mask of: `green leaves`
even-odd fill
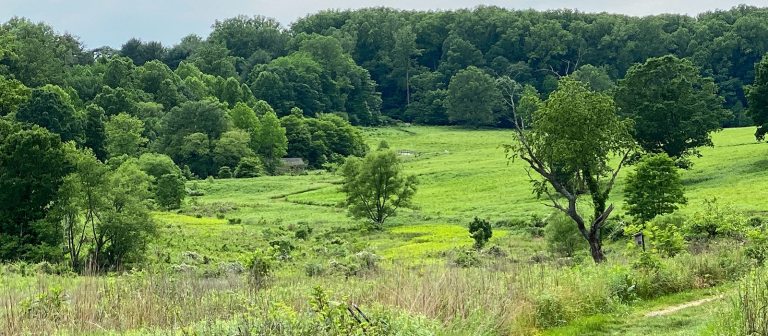
[[[387,218],[394,215],[398,208],[409,206],[412,198],[416,191],[417,179],[413,176],[404,176],[396,153],[392,150],[382,149],[368,154],[362,159],[350,157],[340,170],[345,179],[341,190],[347,194],[346,203],[352,216],[358,218],[366,218],[373,222],[374,227],[380,229]]]
[[[748,114],[757,126],[757,130],[755,135],[758,140],[763,140],[768,130],[768,54],[766,54],[759,63],[755,64],[755,78],[753,84],[746,89],[748,104],[749,102]]]
[[[636,65],[630,68],[625,78],[620,81],[616,95],[616,101],[622,115],[635,121],[634,136],[640,145],[647,151],[653,153],[663,152],[676,159],[698,154],[697,148],[701,146],[713,146],[709,133],[721,129],[721,123],[728,115],[722,107],[723,99],[717,93],[717,88],[712,78],[705,78],[700,75],[700,70],[688,60],[669,55],[662,57],[648,59],[645,63]]]
[[[643,223],[651,220],[656,216],[673,212],[678,208],[678,204],[683,204],[687,202],[684,195],[682,181],[674,161],[664,153],[655,155],[648,155],[639,162],[634,172],[628,174],[624,192],[627,205],[627,212]]]

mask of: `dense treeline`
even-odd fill
[[[310,117],[318,113],[336,113],[358,125],[375,125],[391,118],[427,124],[471,124],[510,126],[509,113],[503,106],[480,106],[488,111],[477,120],[456,114],[450,86],[462,89],[461,79],[453,77],[472,66],[493,77],[507,75],[545,95],[554,90],[559,75],[574,74],[607,90],[623,77],[633,64],[669,54],[690,59],[703,76],[713,78],[726,108],[734,113],[722,123],[725,127],[751,124],[744,111],[747,101],[743,87],[754,80],[754,65],[768,50],[768,9],[740,6],[727,11],[708,12],[695,17],[666,14],[639,18],[605,13],[591,14],[569,11],[516,11],[492,7],[440,12],[423,12],[376,8],[348,11],[325,11],[297,20],[288,30],[270,18],[242,16],[216,22],[208,38],[191,35],[169,48],[159,43],[130,39],[118,50],[105,47],[87,51],[73,35],[57,35],[50,27],[16,18],[2,25],[1,75],[18,80],[27,87],[57,84],[85,103],[95,100],[114,107],[121,99],[162,104],[166,111],[186,100],[212,96],[232,107],[235,103],[264,99],[279,116],[287,116],[295,106]],[[118,61],[108,58],[114,55],[127,57]],[[108,57],[94,60],[93,55]]]
[[[491,74],[512,76],[518,81],[532,85],[545,95],[555,89],[557,75],[570,74],[585,65],[593,65],[598,76],[606,76],[612,83],[621,78],[633,64],[668,54],[691,59],[705,76],[714,78],[725,101],[725,106],[734,112],[734,117],[726,122],[726,126],[749,124],[743,113],[746,102],[743,86],[752,82],[754,75],[754,65],[768,49],[768,10],[740,5],[730,10],[705,13],[695,17],[668,14],[638,18],[604,13],[590,14],[571,11],[513,11],[492,7],[446,12],[412,12],[380,8],[355,11],[330,11],[308,16],[292,25],[292,33],[315,33],[338,37],[344,40],[355,60],[369,71],[382,92],[384,113],[393,117],[427,123],[449,123],[451,119],[440,102],[445,96],[444,91],[456,73],[470,66],[477,66]]]

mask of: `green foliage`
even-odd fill
[[[687,204],[681,179],[674,161],[664,153],[660,154],[645,156],[638,164],[634,172],[628,174],[624,191],[627,213],[633,216],[640,222],[647,222],[659,215],[671,213],[678,209],[678,204]]]
[[[252,139],[256,144],[254,150],[264,161],[265,167],[269,173],[274,174],[276,171],[279,163],[279,159],[286,155],[288,147],[288,140],[286,136],[286,129],[281,124],[275,113],[266,102],[260,101],[258,105],[262,106],[265,111],[261,116],[261,127],[258,139]]]
[[[231,168],[228,166],[223,166],[219,168],[217,175],[218,178],[226,179],[227,178],[232,178],[233,176],[233,174]]]
[[[262,251],[256,251],[249,256],[246,262],[246,266],[248,270],[250,284],[257,289],[261,289],[266,285],[274,270],[274,261],[271,256]]]
[[[721,237],[725,236],[738,237],[744,234],[746,219],[743,214],[734,209],[732,205],[719,203],[717,198],[712,198],[703,200],[703,209],[693,214],[688,221],[687,232],[691,235],[698,237],[703,236],[707,238]]]
[[[479,253],[474,249],[467,250],[457,250],[452,254],[451,259],[451,264],[458,267],[467,268],[478,267],[482,265],[482,260]]]
[[[211,142],[220,138],[229,128],[229,122],[227,114],[220,104],[211,100],[187,102],[173,109],[162,118],[162,135],[158,141],[158,149],[167,154],[180,165],[189,165],[192,172],[201,177],[205,177],[216,172],[213,157]],[[231,165],[236,165],[237,161]]]
[[[60,135],[63,141],[69,141],[73,140],[79,143],[83,143],[83,118],[75,109],[69,96],[61,88],[51,85],[47,85],[43,87],[32,89],[28,100],[20,105],[15,116],[16,120],[23,122],[32,123],[45,128],[52,132]]]
[[[123,155],[134,156],[138,156],[141,152],[144,145],[148,142],[147,138],[143,137],[144,127],[144,122],[137,118],[131,116],[125,113],[121,113],[110,118],[105,124],[106,144],[106,150],[110,158]]]
[[[409,206],[416,189],[417,182],[415,176],[404,176],[397,154],[391,150],[380,150],[367,154],[364,159],[348,158],[341,170],[345,180],[341,189],[346,195],[346,203],[352,216],[359,218],[365,218],[371,221],[376,229],[380,229],[387,218],[395,214],[398,208]]]
[[[685,239],[686,217],[676,214],[660,215],[646,223],[639,225],[628,225],[625,229],[625,235],[630,237],[641,231],[644,235],[645,245],[647,249],[656,254],[666,257],[672,257],[684,251],[688,245]],[[628,244],[635,249],[639,248],[634,241]]]
[[[214,162],[217,167],[226,166],[235,168],[242,159],[253,155],[253,152],[250,147],[251,140],[249,134],[243,131],[236,130],[234,131],[229,131],[222,134],[220,139],[214,143],[213,152],[212,151]]]
[[[35,126],[24,129],[18,125],[0,119],[0,233],[0,260],[28,260],[32,261],[47,260],[54,261],[60,259],[61,251],[59,246],[63,236],[62,229],[57,223],[59,219],[48,217],[51,206],[57,201],[59,188],[71,168],[65,157],[65,151],[58,136],[42,128]]]
[[[0,75],[0,116],[5,116],[16,112],[21,104],[25,102],[30,97],[31,91],[19,81],[14,79],[7,79]]]
[[[469,225],[469,229],[470,237],[475,241],[474,246],[476,250],[481,250],[492,236],[492,229],[491,224],[489,221],[481,219],[475,217],[473,221]]]
[[[630,68],[625,78],[620,81],[616,96],[616,102],[623,115],[634,120],[634,135],[639,144],[646,150],[652,153],[665,153],[676,159],[683,159],[691,155],[699,155],[697,147],[713,145],[709,133],[721,129],[721,123],[727,115],[722,108],[723,98],[717,94],[717,87],[712,78],[705,78],[700,75],[700,70],[688,60],[669,55],[657,58],[651,58]]]
[[[256,177],[263,176],[265,171],[264,166],[261,160],[257,157],[251,156],[243,157],[237,165],[234,173],[234,177],[239,178],[251,178]]]
[[[746,87],[746,97],[748,101],[748,114],[757,126],[757,130],[755,135],[758,140],[762,140],[768,131],[768,53],[765,54],[760,62],[756,63],[754,68],[755,76],[753,84]]]
[[[183,200],[186,195],[186,191],[183,177],[179,174],[165,174],[155,181],[156,188],[155,193],[155,198],[158,205],[165,209],[179,209]]]
[[[448,89],[448,98],[445,102],[446,111],[450,121],[454,123],[463,124],[474,126],[482,126],[495,125],[499,118],[499,107],[501,103],[501,95],[497,87],[493,78],[476,67],[472,66],[464,70],[459,71],[456,75],[452,77]]]
[[[285,127],[287,138],[287,156],[301,158],[308,162],[308,166],[318,168],[327,162],[339,162],[344,156],[363,156],[367,152],[367,147],[360,132],[339,116],[327,114],[322,115],[317,118],[307,118],[303,117],[300,110],[296,109],[291,115],[281,118],[280,123]]]
[[[562,213],[555,213],[547,220],[547,224],[544,229],[544,236],[550,251],[558,255],[568,257],[572,257],[580,251],[585,251],[588,247],[584,238],[581,233],[571,219]]]

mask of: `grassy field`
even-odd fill
[[[501,146],[513,139],[510,130],[475,130],[441,127],[366,128],[367,141],[374,148],[382,139],[401,154],[406,173],[416,175],[420,182],[412,209],[402,209],[382,231],[366,231],[362,221],[349,218],[341,205],[340,176],[327,172],[310,172],[306,175],[194,181],[186,186],[203,195],[189,198],[181,211],[155,213],[161,235],[149,248],[149,272],[104,279],[34,275],[36,270],[0,268],[0,317],[0,333],[37,329],[43,333],[114,333],[163,334],[184,328],[184,334],[231,334],[245,323],[275,326],[272,316],[290,316],[294,321],[314,321],[307,298],[317,285],[327,289],[336,300],[357,303],[378,311],[397,309],[392,321],[434,334],[470,335],[536,334],[541,330],[570,323],[562,329],[550,329],[551,335],[582,334],[646,334],[661,330],[674,330],[677,335],[695,334],[711,316],[705,306],[643,324],[634,314],[675,299],[661,299],[633,309],[611,297],[622,279],[630,275],[649,287],[660,281],[669,281],[667,293],[717,286],[741,275],[741,268],[728,268],[742,257],[725,246],[708,254],[670,259],[663,274],[635,273],[627,267],[624,240],[608,244],[610,264],[598,266],[576,260],[547,261],[545,241],[526,232],[496,227],[491,243],[504,253],[499,256],[482,256],[484,267],[466,269],[447,266],[473,245],[465,226],[475,215],[495,223],[548,217],[552,210],[534,196],[523,163],[508,161]],[[750,215],[764,215],[768,189],[768,145],[755,142],[752,128],[727,129],[713,135],[715,147],[702,149],[702,157],[693,159],[693,168],[682,173],[689,203],[680,210],[688,214],[701,210],[704,199],[715,197]],[[230,268],[245,265],[250,254],[256,250],[284,248],[288,247],[268,288],[255,294],[241,278],[231,276]],[[20,301],[28,312],[58,293],[63,290],[67,297],[94,296],[62,303],[67,309],[30,316],[16,313]],[[622,213],[623,171],[611,199]],[[248,315],[258,321],[242,321],[244,312],[263,311],[265,315]],[[307,238],[299,238],[298,231],[309,228],[312,232]],[[378,266],[366,268],[372,254]],[[170,269],[178,275],[162,275]]]
[[[531,216],[545,217],[552,212],[544,200],[536,199],[532,193],[529,179],[521,162],[511,162],[506,159],[501,145],[508,143],[513,135],[510,130],[468,130],[457,128],[408,127],[404,128],[379,128],[366,130],[368,142],[373,146],[385,139],[394,150],[401,151],[406,173],[417,175],[420,182],[413,209],[404,209],[388,223],[392,226],[388,234],[374,234],[356,237],[389,259],[417,259],[471,243],[463,227],[475,216],[496,222],[504,220],[527,219]],[[361,222],[348,218],[345,210],[338,205],[344,198],[339,189],[340,177],[326,172],[313,172],[306,175],[190,182],[190,187],[203,191],[205,195],[198,198],[180,214],[156,214],[172,237],[168,245],[160,244],[157,250],[196,251],[231,259],[242,251],[248,251],[259,245],[262,229],[308,225],[318,230],[361,226]],[[766,212],[765,201],[768,197],[768,145],[755,142],[752,128],[728,129],[713,135],[715,147],[702,149],[702,157],[693,159],[693,169],[682,171],[688,203],[680,209],[683,214],[700,210],[705,199],[716,198],[750,215],[760,215]],[[623,203],[623,179],[630,166],[620,176],[610,200],[621,210]],[[241,219],[241,224],[227,225],[229,218]],[[531,243],[518,240],[519,244],[531,247]],[[497,233],[498,239],[506,233]]]

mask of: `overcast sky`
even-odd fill
[[[390,0],[382,1],[360,0],[136,0],[0,0],[0,21],[6,22],[11,16],[21,16],[50,24],[59,32],[69,32],[80,37],[89,48],[106,45],[118,47],[133,36],[146,41],[153,40],[169,45],[177,43],[183,36],[194,33],[206,38],[214,21],[242,14],[249,15],[262,15],[275,18],[287,26],[296,19],[323,9],[339,9],[384,6],[406,9],[448,9],[474,7],[481,4],[520,9],[548,9],[569,8],[589,12],[611,12],[638,16],[662,13],[680,13],[693,15],[710,10],[730,8],[741,3],[759,6],[768,6],[768,0],[581,0],[506,0],[481,1],[467,0]]]

